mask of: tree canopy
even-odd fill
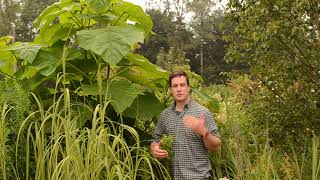
[[[314,133],[318,134],[320,115],[320,60],[319,32],[320,24],[320,3],[316,0],[306,1],[296,0],[288,0],[266,1],[261,0],[253,1],[247,1],[229,0],[229,17],[236,26],[234,33],[228,37],[229,46],[227,56],[227,61],[245,62],[250,64],[251,68],[250,73],[252,77],[259,85],[250,87],[254,90],[255,95],[250,95],[250,101],[252,106],[252,112],[259,120],[258,124],[268,125],[270,129],[270,135],[276,144],[281,144],[286,140],[299,143],[303,142],[305,136],[310,136]],[[267,88],[263,92],[262,88]]]

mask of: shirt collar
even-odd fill
[[[188,109],[191,105],[193,103],[193,99],[191,97],[189,101],[184,107],[184,109]],[[171,108],[172,108],[173,111],[176,111],[176,102],[174,101]]]

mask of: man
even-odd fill
[[[163,134],[173,135],[174,139],[173,146],[173,180],[198,180],[209,179],[210,177],[211,166],[208,155],[208,149],[214,152],[219,150],[221,143],[216,125],[209,110],[200,105],[190,98],[189,92],[190,92],[189,80],[185,72],[176,72],[171,74],[170,73],[169,81],[171,92],[175,101],[172,106],[167,108],[161,113],[153,135],[154,139],[150,146],[153,155],[159,159],[166,158],[168,155],[168,151],[160,149],[161,138]]]

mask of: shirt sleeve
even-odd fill
[[[152,142],[158,142],[160,141],[162,136],[164,132],[165,127],[164,124],[164,117],[162,112],[160,115],[154,131],[152,137],[153,137]]]
[[[213,118],[213,116],[211,112],[210,111],[206,111],[205,114],[206,127],[210,130],[209,131],[211,134],[216,136],[220,138],[220,134],[219,133],[218,128]]]

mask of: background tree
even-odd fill
[[[147,11],[153,19],[154,25],[153,31],[156,33],[147,44],[143,45],[139,51],[147,57],[154,63],[156,62],[156,58],[162,47],[163,50],[162,54],[165,53],[169,54],[169,48],[172,47],[178,51],[176,52],[185,52],[186,59],[190,59],[191,70],[201,75],[201,61],[202,63],[202,76],[207,84],[214,83],[223,83],[229,78],[222,72],[241,71],[246,71],[247,68],[244,64],[232,62],[226,63],[224,58],[226,42],[223,37],[223,36],[233,32],[233,24],[225,19],[225,13],[217,8],[214,1],[184,1],[174,2],[167,0],[169,1],[164,1],[150,2]],[[184,14],[181,13],[183,9]],[[191,18],[189,16],[193,14]]]
[[[175,26],[172,20],[172,14],[164,14],[161,10],[157,9],[148,9],[147,12],[151,17],[154,23],[153,30],[153,32],[156,34],[149,39],[151,40],[146,43],[141,45],[141,49],[137,50],[139,52],[149,59],[152,63],[156,63],[156,57],[162,47],[166,52],[169,49],[170,45],[169,39],[174,35],[175,27]]]
[[[212,42],[216,39],[214,35],[211,31],[212,24],[208,24],[209,17],[215,4],[214,1],[210,0],[194,0],[189,3],[188,4],[189,12],[193,12],[193,16],[191,21],[190,26],[194,34],[195,46],[197,43],[200,47],[199,55],[200,57],[200,74],[202,77],[203,73],[203,49],[205,44],[207,44],[207,43],[204,39],[208,40]]]
[[[14,41],[31,41],[36,33],[36,29],[35,31],[32,21],[48,6],[58,0],[50,0],[46,1],[36,0],[0,0],[0,36],[8,35],[12,36]]]
[[[207,84],[214,83],[225,83],[229,79],[227,73],[223,72],[246,72],[248,67],[245,63],[226,62],[225,59],[226,48],[229,44],[225,41],[224,37],[232,33],[234,28],[230,21],[225,18],[225,13],[221,10],[214,10],[211,15],[207,16],[204,20],[203,28],[200,29],[195,22],[196,31],[202,31],[202,37],[198,36],[193,36],[193,40],[188,50],[186,50],[188,59],[191,59],[191,66],[194,71],[200,74],[201,72],[201,58],[202,60],[203,68],[203,72],[202,76]]]
[[[151,125],[152,121],[164,108],[155,96],[155,92],[166,89],[168,73],[150,62],[144,57],[133,52],[139,43],[143,43],[146,38],[150,36],[153,24],[150,16],[144,13],[141,7],[128,2],[120,1],[97,0],[91,1],[77,1],[61,0],[46,8],[33,23],[37,29],[37,34],[32,42],[12,42],[9,36],[0,37],[0,72],[6,75],[6,78],[16,80],[27,92],[32,91],[34,95],[40,97],[39,101],[31,103],[31,108],[36,109],[37,104],[49,114],[53,111],[63,113],[64,123],[68,123],[79,130],[83,128],[97,129],[90,119],[96,116],[101,127],[107,126],[112,121],[117,121],[117,126],[128,124],[134,126],[135,121],[127,122],[127,117],[142,122],[149,121],[145,124]],[[55,170],[47,167],[47,162],[36,160],[49,157],[40,155],[37,152],[44,150],[49,143],[51,137],[55,137],[54,126],[56,118],[48,117],[49,121],[41,121],[36,115],[29,127],[25,127],[32,143],[26,143],[30,147],[30,151],[25,151],[28,160],[37,163],[35,168],[26,163],[25,169],[17,169],[16,177],[35,177],[32,179],[46,179],[51,173],[55,174]],[[39,148],[31,132],[41,126],[42,142],[46,142]],[[57,111],[53,110],[58,96],[63,97],[65,103],[69,102],[68,109],[57,105]],[[62,160],[65,156],[70,157],[69,152],[63,152],[68,142],[63,142],[57,160]],[[61,112],[59,107],[76,115],[75,119],[67,118],[67,112]],[[13,64],[18,64],[19,68],[15,72],[11,69]],[[135,127],[142,127],[145,133],[147,127],[137,123]],[[29,114],[35,115],[31,112],[23,113],[25,119]],[[66,178],[70,173],[69,168],[66,168]],[[99,118],[92,113],[103,114]],[[16,95],[12,89],[9,95]],[[139,138],[132,137],[128,142]],[[43,169],[46,173],[37,173]],[[99,108],[99,112],[92,110]],[[13,168],[17,167],[13,161]],[[43,122],[40,126],[35,124]],[[129,24],[127,20],[134,22]],[[12,115],[18,115],[14,111]],[[25,138],[22,134],[20,137]],[[48,172],[49,168],[52,172]]]
[[[0,36],[10,35],[14,37],[16,32],[15,31],[17,23],[18,19],[19,20],[18,16],[17,16],[20,11],[20,5],[19,1],[7,0],[0,0]]]
[[[21,17],[20,15],[21,21],[19,27],[16,31],[17,31],[17,40],[22,41],[32,41],[36,33],[36,31],[33,25],[33,22],[40,14],[46,7],[58,1],[59,0],[48,0],[44,1],[38,0],[22,0],[21,5]]]
[[[167,54],[162,47],[157,57],[157,61],[156,64],[164,69],[168,70],[169,72],[177,70],[190,71],[189,60],[185,58],[186,53],[178,50],[172,47],[171,46]]]
[[[269,135],[272,139],[274,144],[281,146],[293,143],[298,147],[303,148],[306,138],[319,133],[320,125],[319,121],[320,119],[320,51],[319,39],[320,21],[320,2],[315,0],[307,1],[294,0],[262,1],[246,1],[230,0],[228,5],[229,9],[229,17],[236,25],[234,34],[230,34],[228,41],[230,45],[228,49],[227,56],[229,61],[244,62],[251,64],[250,73],[255,85],[248,86],[247,92],[243,97],[247,102],[245,105],[256,118],[256,121],[249,123],[253,131],[258,133],[262,129],[269,128]]]

